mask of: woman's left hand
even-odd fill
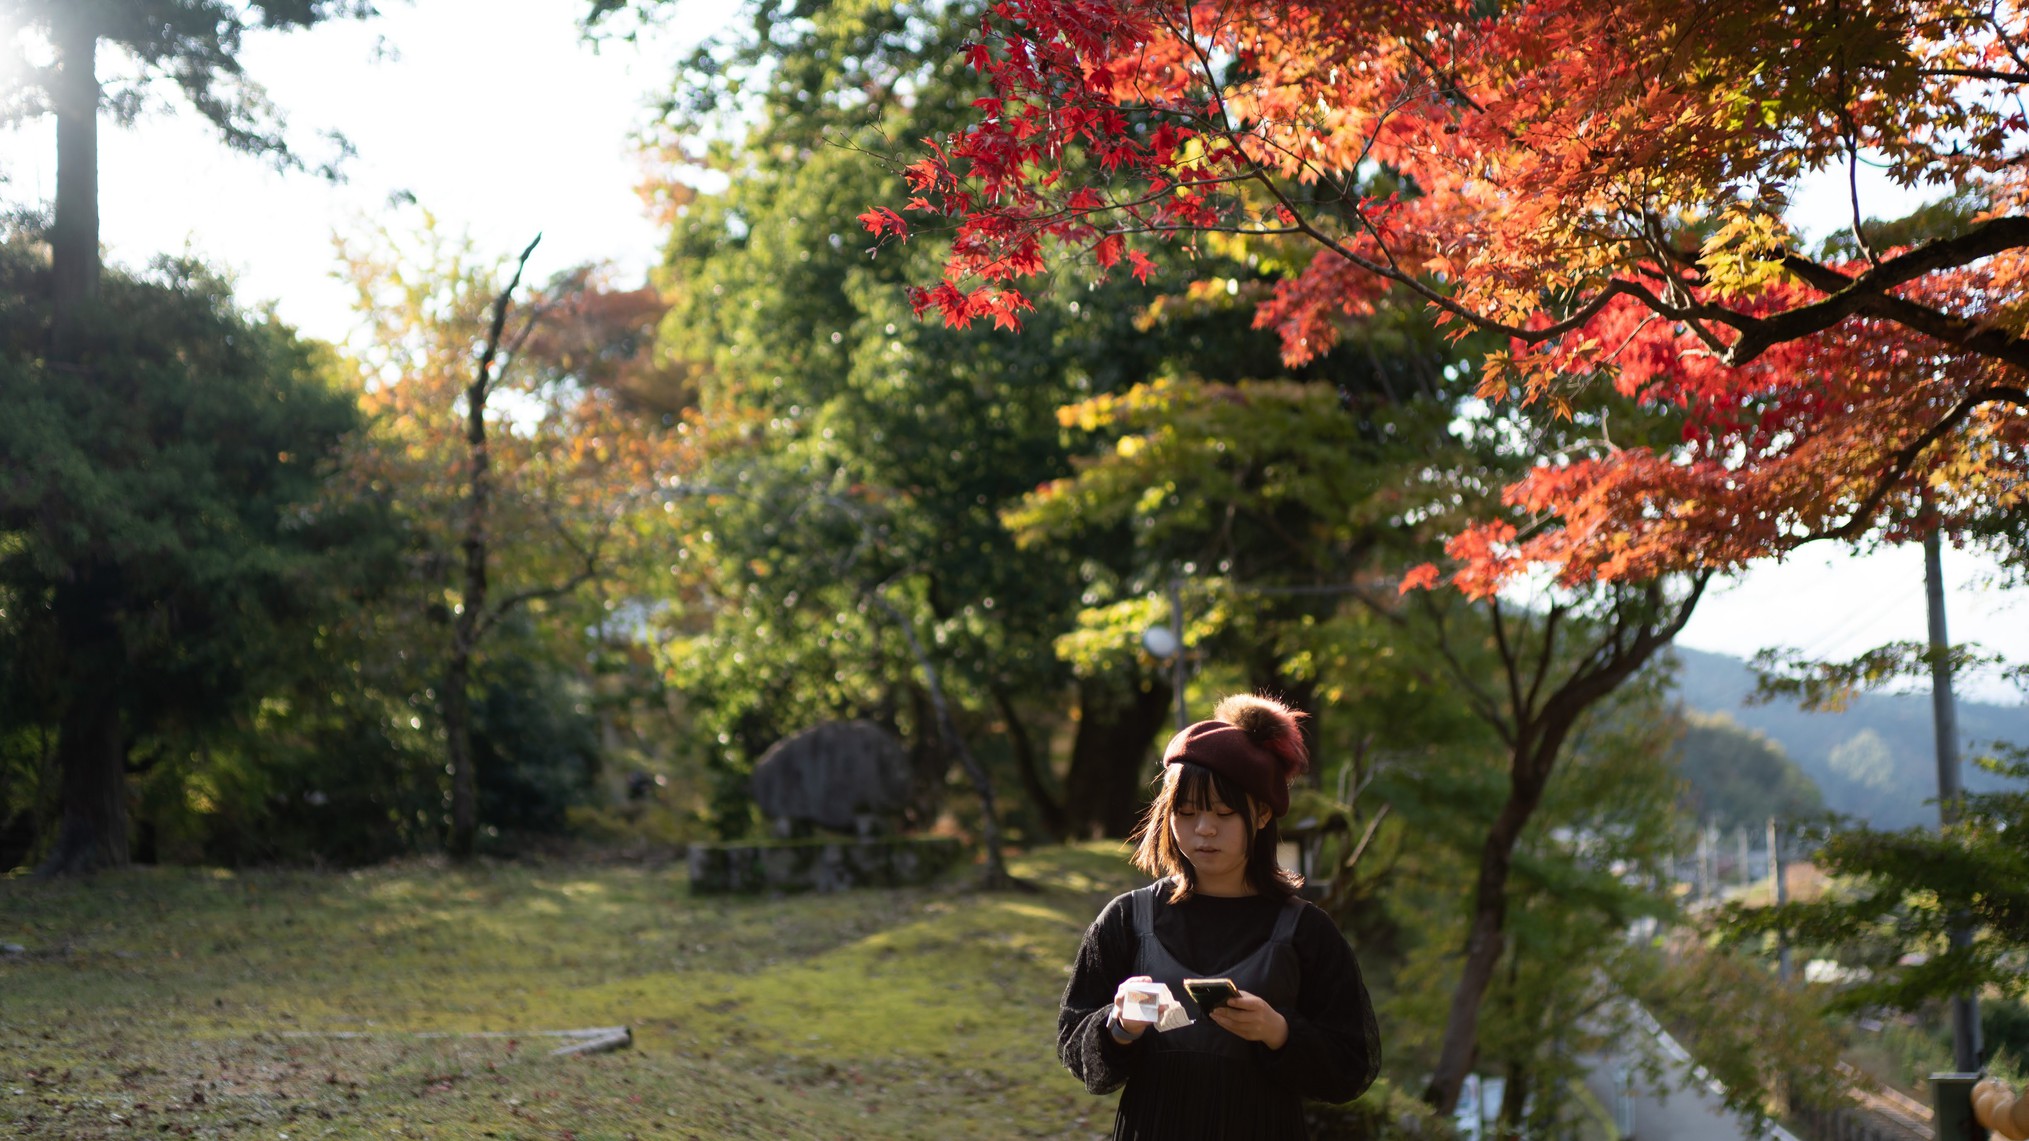
[[[1265,1000],[1249,992],[1239,991],[1235,996],[1210,1012],[1211,1019],[1220,1026],[1244,1040],[1260,1042],[1272,1050],[1280,1049],[1289,1037],[1287,1020]]]

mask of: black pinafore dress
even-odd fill
[[[1113,1135],[1116,1141],[1285,1141],[1306,1137],[1300,1096],[1273,1083],[1260,1069],[1253,1044],[1237,1037],[1206,1016],[1182,988],[1184,978],[1222,977],[1285,1012],[1295,1007],[1302,973],[1291,941],[1304,903],[1292,897],[1278,914],[1270,939],[1238,962],[1216,970],[1200,970],[1177,961],[1157,939],[1153,925],[1155,892],[1169,887],[1162,882],[1132,893],[1132,911],[1138,944],[1135,973],[1166,984],[1183,1003],[1194,1024],[1170,1032],[1145,1031],[1141,1063],[1121,1094]]]

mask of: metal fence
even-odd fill
[[[1848,1091],[1853,1103],[1840,1107],[1799,1109],[1792,1114],[1792,1129],[1809,1141],[1932,1141],[1931,1109],[1892,1090],[1870,1091],[1855,1087]]]

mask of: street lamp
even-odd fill
[[[1150,654],[1160,660],[1167,661],[1182,648],[1177,635],[1169,625],[1157,625],[1149,628],[1142,636],[1142,645]]]
[[[1185,680],[1184,630],[1180,578],[1172,576],[1168,592],[1172,618],[1168,625],[1159,624],[1146,629],[1141,640],[1143,648],[1159,661],[1166,661],[1171,665],[1176,727],[1180,731],[1187,727]]]

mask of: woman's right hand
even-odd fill
[[[1145,975],[1136,975],[1125,980],[1117,987],[1113,1000],[1113,1025],[1131,1038],[1138,1038],[1152,1023],[1147,1021],[1133,1020],[1125,1017],[1123,1012],[1127,994],[1127,989],[1130,984],[1153,982],[1152,977]]]

